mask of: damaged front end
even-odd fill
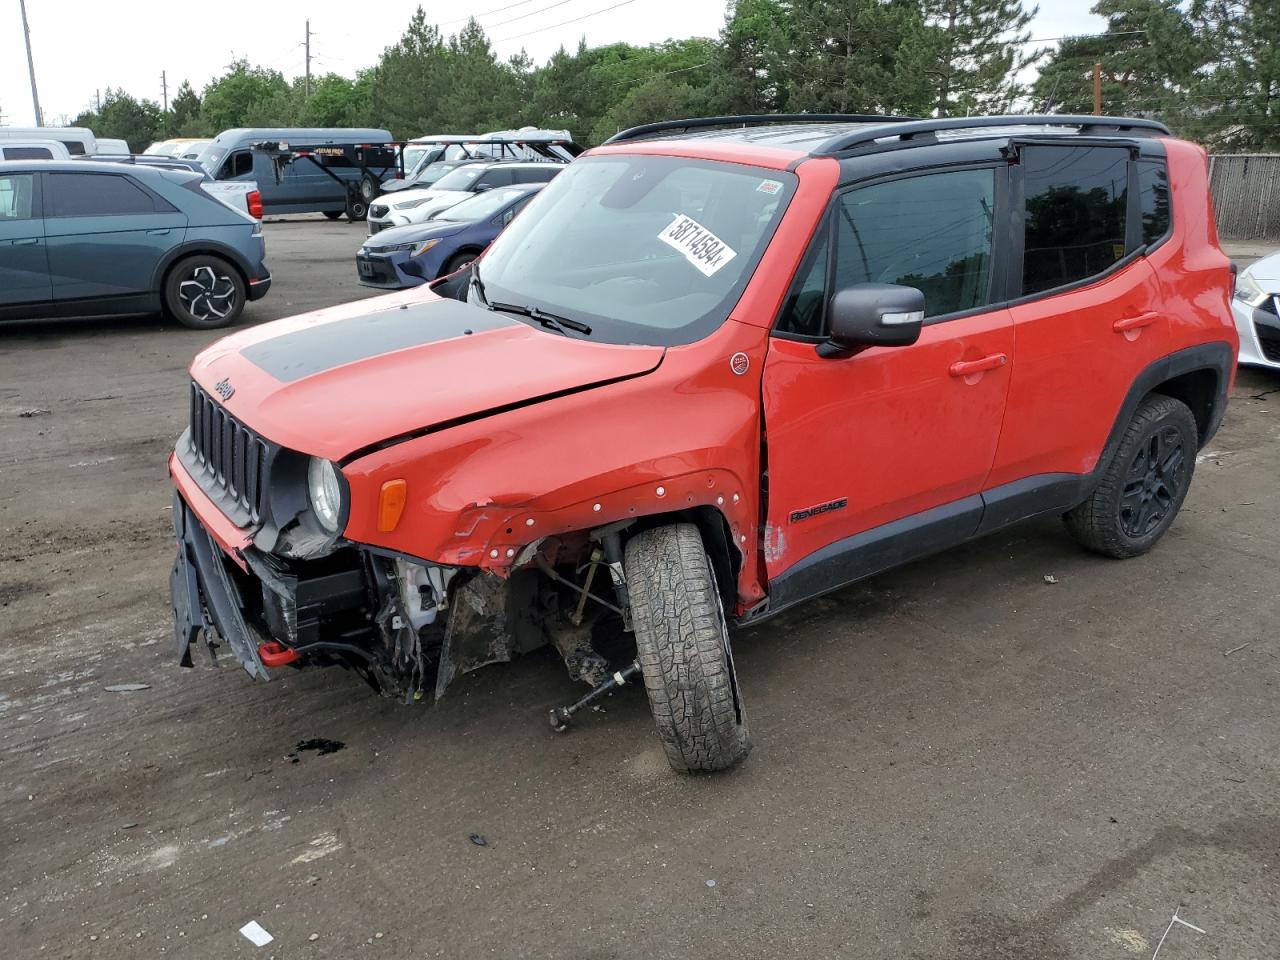
[[[630,650],[611,650],[597,639],[620,634],[619,606],[593,593],[589,611],[585,609],[588,593],[554,570],[549,578],[539,568],[552,569],[546,555],[538,552],[536,565],[514,571],[504,578],[473,568],[449,567],[346,542],[320,558],[290,559],[247,545],[236,553],[243,567],[218,545],[180,495],[175,495],[174,520],[178,549],[170,580],[178,659],[185,666],[192,666],[190,646],[202,636],[214,660],[224,644],[253,678],[270,679],[269,667],[337,664],[354,670],[382,694],[412,703],[429,691],[438,699],[459,675],[551,643],[562,655],[572,676],[595,686],[610,674],[613,660],[626,660]],[[597,550],[586,568],[590,576],[603,563]]]

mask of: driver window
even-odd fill
[[[218,179],[226,180],[252,174],[253,170],[253,158],[250,151],[235,151],[227,157]]]
[[[852,190],[840,197],[835,210],[835,290],[859,283],[890,283],[914,287],[924,292],[927,318],[975,308],[991,302],[990,289],[995,172],[988,168],[952,171],[906,178]]]

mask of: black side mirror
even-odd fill
[[[818,347],[820,356],[841,356],[871,346],[903,346],[915,343],[919,338],[924,321],[925,302],[923,293],[916,288],[892,284],[863,283],[850,286],[835,293],[829,304],[830,333],[829,340]]]

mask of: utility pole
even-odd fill
[[[1092,70],[1093,94],[1093,115],[1102,115],[1101,63],[1094,63]]]
[[[163,112],[168,113],[167,84],[166,72],[162,70],[161,78],[162,84]]]
[[[43,127],[43,118],[38,96],[28,21],[25,6],[25,0],[19,0],[29,71],[31,91],[36,127]]]
[[[311,91],[311,35],[309,18],[305,23],[305,97],[309,98]]]

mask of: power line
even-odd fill
[[[503,43],[522,38],[594,17],[633,3],[636,0],[623,0],[610,6],[581,16],[516,35],[495,40],[494,43]]]
[[[473,14],[463,17],[441,22],[436,24],[437,27],[449,26],[449,25],[466,22],[472,19],[476,19],[498,13],[534,2],[536,0],[518,0],[518,2],[512,3],[502,7],[496,8],[480,13]]]
[[[547,6],[536,9],[530,12],[496,23],[485,26],[485,30],[491,30],[498,27],[524,19],[538,15],[547,11],[571,2],[571,0],[557,0],[557,2],[552,3]]]

